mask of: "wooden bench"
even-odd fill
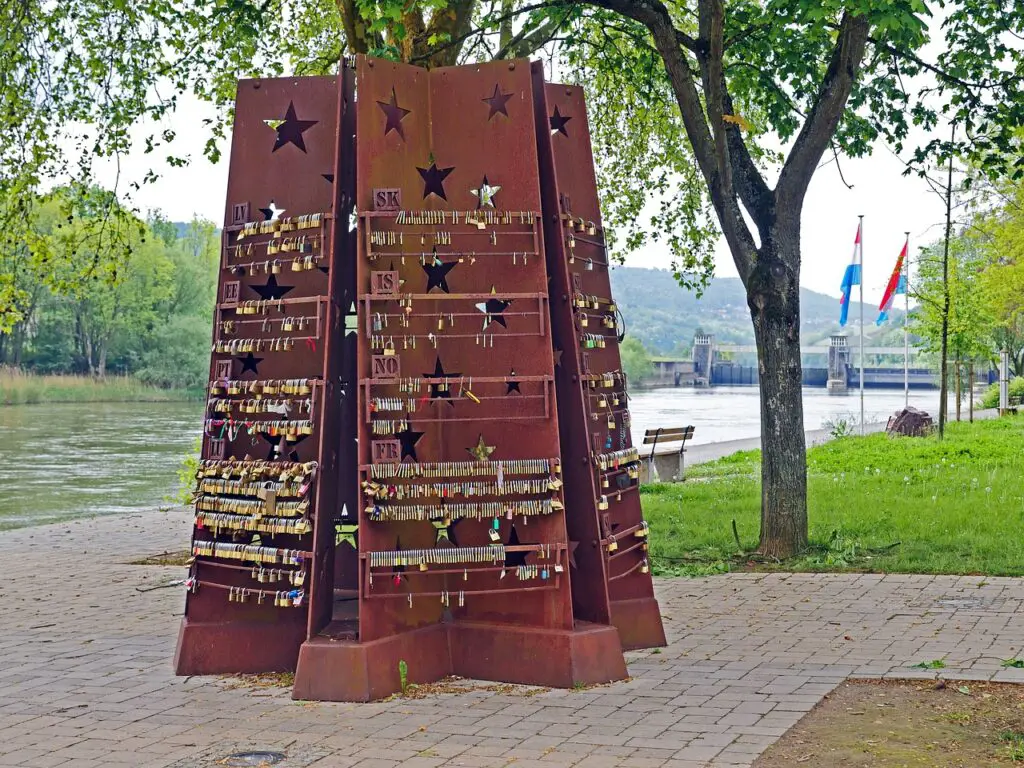
[[[659,428],[646,430],[643,441],[643,445],[651,445],[651,451],[648,461],[648,480],[653,483],[658,476],[655,466],[655,459],[656,449],[659,444],[679,442],[678,462],[679,466],[677,481],[682,481],[684,477],[685,443],[693,438],[695,429],[693,425],[684,427],[676,428]]]

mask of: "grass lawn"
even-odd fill
[[[655,572],[667,575],[697,575],[751,567],[803,571],[857,571],[956,574],[1024,575],[1024,415],[978,422],[949,424],[945,441],[930,438],[890,438],[883,434],[841,438],[808,451],[809,522],[811,546],[805,554],[784,563],[757,562],[748,555],[757,547],[760,511],[759,451],[745,452],[690,469],[685,483],[644,486],[641,491],[645,516],[652,528],[651,551]],[[738,549],[733,532],[733,520],[741,543]]]

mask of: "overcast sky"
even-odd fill
[[[854,188],[848,189],[843,183],[833,160],[818,169],[807,195],[802,218],[802,286],[837,297],[844,270],[851,257],[858,213],[865,215],[864,247],[865,302],[878,303],[902,244],[905,230],[910,232],[912,258],[918,247],[940,236],[944,210],[942,201],[921,179],[902,176],[903,164],[881,144],[869,158],[842,161],[843,176]],[[212,107],[184,96],[169,125],[179,134],[173,150],[191,156],[193,162],[183,169],[157,165],[161,178],[133,195],[133,204],[143,211],[158,208],[171,220],[186,221],[196,214],[222,224],[229,148],[225,142],[221,161],[214,166],[201,155],[208,134],[202,119],[215,116]],[[112,164],[100,169],[98,181],[111,186],[117,177],[123,191],[132,180],[140,180],[153,163],[154,156],[135,152],[120,161],[120,177]],[[650,248],[626,261],[631,266],[667,267],[670,260],[666,251]],[[733,277],[737,275],[727,250],[721,242],[716,259],[716,276]],[[141,126],[136,135],[142,137],[149,132]]]

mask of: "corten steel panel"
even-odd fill
[[[338,412],[334,382],[338,362],[328,364],[327,351],[339,332],[341,317],[334,297],[338,283],[331,220],[334,192],[339,103],[336,77],[243,80],[238,85],[213,342],[243,339],[292,339],[292,351],[213,351],[210,380],[224,378],[245,382],[270,379],[313,379],[311,414],[300,414],[294,401],[288,419],[309,418],[312,432],[291,443],[285,437],[250,435],[244,425],[235,432],[223,423],[225,418],[253,424],[286,417],[264,412],[249,414],[241,410],[242,396],[216,395],[229,403],[229,413],[215,412],[210,400],[202,458],[276,458],[320,462],[320,472],[311,489],[309,518],[317,532],[300,535],[195,527],[193,540],[249,544],[258,541],[262,546],[310,552],[316,539],[319,554],[329,560],[328,544],[336,502],[337,452],[335,446]],[[273,593],[296,588],[287,581],[259,582],[253,576],[252,562],[204,556],[197,558],[191,574],[199,583],[197,591],[188,594],[175,665],[179,673],[295,668],[299,642],[329,614],[331,581],[306,558],[305,604],[300,607],[275,607]],[[295,271],[290,267],[298,252],[267,254],[267,244],[277,242],[271,233],[238,239],[243,223],[321,213],[319,226],[282,233],[284,238],[307,237],[303,246],[321,257],[313,268]],[[241,313],[243,303],[280,295],[284,302],[253,315]],[[251,590],[247,603],[229,601],[230,588]],[[288,317],[305,319],[303,327],[284,328]],[[269,263],[280,261],[278,274],[272,274]],[[310,598],[318,609],[309,615]],[[234,494],[231,499],[255,499]],[[267,595],[260,603],[257,592]]]
[[[424,433],[412,446],[416,462],[467,461],[478,440],[494,449],[490,462],[559,457],[546,272],[540,220],[526,215],[540,210],[530,64],[520,61],[427,71],[396,63],[360,58],[358,63],[357,166],[357,207],[361,215],[357,276],[359,294],[360,464],[370,465],[373,441],[392,438],[372,433],[371,422],[389,419],[388,414],[370,415],[368,397],[414,397],[416,411],[392,417],[409,421],[408,431]],[[570,570],[563,512],[531,517],[496,518],[501,541],[550,546],[550,560],[527,552],[524,563],[548,568],[550,578],[519,581],[512,566],[505,578],[474,564],[449,568],[447,574],[407,567],[394,578],[376,569],[371,586],[366,566],[361,570],[360,641],[365,642],[437,622],[449,611],[453,619],[571,630]],[[429,521],[371,521],[362,504],[360,509],[359,552],[450,546]],[[427,385],[412,393],[370,379],[373,355],[383,355],[381,338],[394,345],[403,378],[450,376],[447,396]],[[451,211],[475,211],[483,178],[499,188],[493,210],[513,213],[511,222],[483,228],[451,223]],[[396,211],[374,212],[374,192],[399,189],[402,211],[447,211],[445,225],[399,225]],[[488,547],[493,519],[456,521],[449,530],[450,542],[460,547]],[[397,271],[403,295],[417,295],[403,327],[404,308],[396,300],[370,296],[372,272]],[[442,285],[432,284],[421,260],[432,264],[435,232],[451,233],[451,241],[436,245],[441,264],[453,264]],[[446,176],[432,194],[418,168],[430,176],[432,166]],[[490,318],[476,306],[489,301],[512,302]],[[374,242],[372,232],[401,232],[402,242]],[[447,611],[438,595],[444,591],[451,595]],[[467,593],[461,607],[455,600],[460,591]],[[520,381],[518,389],[509,388],[507,378]]]
[[[611,293],[608,250],[605,246],[583,89],[548,83],[538,101],[538,132],[545,199],[545,230],[552,284],[552,323],[557,344],[566,349],[558,381],[563,455],[566,459],[566,482],[571,535],[587,542],[576,551],[582,578],[573,579],[574,607],[579,618],[605,623],[610,619],[618,627],[624,648],[663,645],[665,640],[649,570],[646,534],[638,490],[638,462],[632,461],[601,469],[598,457],[632,449],[625,389],[620,383],[592,389],[584,380],[587,375],[622,374],[617,335],[621,326]],[[597,298],[597,307],[577,307],[576,301],[580,296]],[[535,82],[542,80],[542,71],[535,65]],[[584,343],[588,335],[599,345],[591,347]],[[607,588],[603,589],[596,583],[600,575]]]
[[[354,132],[355,128],[354,69],[349,60],[342,60],[336,87],[336,128],[334,165],[331,174],[334,179],[330,225],[331,256],[328,276],[332,316],[324,347],[325,379],[322,429],[319,435],[319,456],[323,469],[318,491],[313,539],[313,565],[311,572],[308,637],[313,637],[332,620],[334,607],[335,569],[335,522],[342,508],[352,509],[357,499],[355,476],[357,456],[351,439],[339,441],[339,435],[352,434],[356,407],[355,389],[347,384],[354,372],[354,336],[346,334],[345,319],[354,287],[354,240],[350,231],[350,218],[354,201],[355,179]],[[342,584],[348,572],[341,570]],[[348,571],[356,572],[349,563]]]

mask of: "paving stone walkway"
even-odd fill
[[[852,575],[737,574],[691,580],[661,580],[657,586],[671,645],[664,650],[629,654],[630,681],[581,691],[547,690],[460,681],[455,692],[365,705],[292,702],[287,689],[244,687],[234,678],[175,678],[170,666],[184,598],[180,588],[153,588],[182,577],[183,568],[130,565],[141,556],[184,549],[189,529],[186,512],[175,510],[0,532],[0,766],[128,766],[186,768],[213,766],[236,750],[271,749],[287,754],[281,768],[368,768],[454,766],[693,768],[700,766],[746,766],[847,676],[935,677],[1024,681],[1024,670],[1001,667],[1001,660],[1018,656],[1024,643],[1024,580],[1000,578]],[[913,669],[912,664],[943,658],[943,670]]]

